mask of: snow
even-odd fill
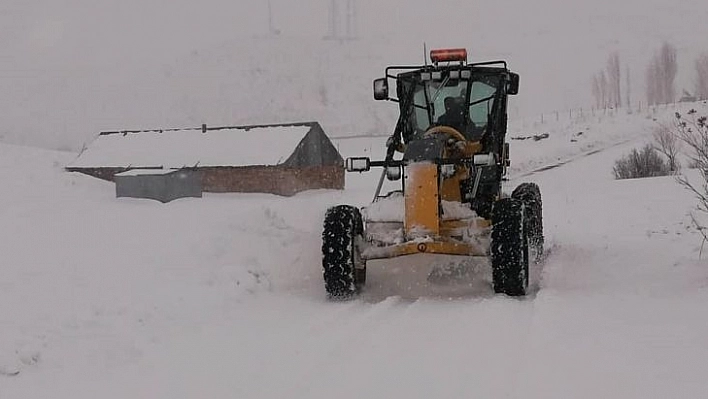
[[[378,200],[366,206],[363,216],[365,220],[373,222],[403,222],[405,210],[404,197],[401,193],[394,193],[389,196]]]
[[[136,133],[125,133],[101,134],[68,166],[73,168],[108,167],[153,167],[176,168],[188,166],[228,166],[277,165],[287,160],[310,130],[310,126],[280,126],[210,130],[203,134],[201,130],[177,130],[161,132],[148,131]]]
[[[680,60],[679,89],[692,87],[692,56],[704,51],[707,28],[702,1],[482,2],[451,1],[432,7],[424,1],[359,2],[361,38],[344,43],[322,40],[328,15],[321,3],[307,0],[292,6],[272,0],[279,37],[265,36],[265,2],[162,0],[152,2],[9,0],[0,5],[0,46],[0,81],[3,124],[0,128],[0,257],[0,398],[433,398],[638,398],[705,397],[708,390],[708,270],[702,237],[691,222],[691,214],[708,224],[707,216],[696,211],[696,199],[671,177],[618,181],[611,178],[614,160],[649,141],[653,129],[693,106],[706,115],[706,104],[681,104],[638,110],[645,66],[663,40],[677,44]],[[467,46],[471,60],[504,58],[521,77],[521,93],[510,102],[510,138],[550,134],[543,140],[511,140],[511,164],[506,192],[527,180],[538,184],[543,195],[546,260],[531,270],[531,296],[516,299],[492,294],[487,263],[424,255],[368,263],[367,287],[359,298],[346,302],[327,301],[320,267],[322,222],[327,207],[344,203],[363,207],[371,202],[379,173],[346,174],[346,190],[314,190],[287,197],[262,194],[212,194],[165,203],[115,196],[114,184],[63,170],[75,161],[78,151],[64,152],[7,144],[19,143],[78,150],[99,131],[139,127],[242,125],[318,119],[343,155],[383,159],[383,144],[395,125],[396,106],[371,101],[371,82],[390,64],[422,63],[422,42],[429,48]],[[606,56],[616,49],[632,74],[633,110],[589,112],[590,77],[605,67]],[[263,148],[180,142],[155,163],[166,167],[211,161],[203,153],[275,159],[296,147],[283,139],[263,140]],[[135,156],[160,154],[162,143],[147,136]],[[440,21],[459,28],[465,43],[450,43],[450,29],[440,29]],[[568,115],[563,109],[585,106],[584,115]],[[687,176],[700,184],[700,175],[687,169]]]
[[[551,135],[547,141],[511,141],[516,166],[506,187],[509,191],[521,181],[536,181],[543,192],[547,260],[532,270],[532,295],[522,300],[492,294],[488,265],[426,255],[369,263],[367,287],[359,299],[344,303],[326,301],[320,269],[321,223],[326,208],[339,202],[362,206],[370,201],[379,173],[348,174],[347,190],[313,190],[288,198],[262,194],[207,194],[201,199],[182,199],[165,204],[136,199],[116,199],[112,183],[62,171],[74,154],[0,144],[0,179],[5,190],[0,202],[4,230],[0,234],[0,251],[4,258],[0,280],[0,392],[1,398],[250,397],[363,397],[624,397],[701,397],[707,390],[703,371],[708,365],[708,270],[700,256],[701,238],[689,220],[697,202],[670,177],[615,182],[610,171],[615,159],[649,139],[645,115],[617,116],[592,123],[590,147]],[[345,155],[369,146],[364,138],[336,141]],[[535,167],[557,163],[560,158],[565,164],[533,173]],[[674,112],[668,109],[657,114],[658,121]],[[561,129],[547,123],[547,130],[560,133]],[[587,128],[579,121],[570,131]]]
[[[441,203],[443,209],[443,213],[442,217],[446,220],[459,219],[473,218],[477,216],[475,212],[470,209],[469,207],[458,202],[447,201],[443,200]]]

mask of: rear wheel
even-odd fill
[[[526,229],[528,237],[530,257],[533,262],[538,262],[542,260],[544,243],[542,217],[542,200],[540,190],[537,184],[533,183],[522,183],[513,191],[511,197],[523,202],[525,206],[525,217]]]
[[[493,283],[495,293],[501,293],[511,296],[521,296],[526,295],[529,283],[529,270],[528,237],[525,225],[525,207],[523,202],[514,198],[504,198],[494,203],[492,211],[491,260],[492,265]]]
[[[344,205],[329,208],[325,216],[324,227],[322,238],[322,260],[325,288],[329,296],[333,298],[348,298],[358,293],[365,283],[366,277],[366,263],[361,257],[360,249],[363,238],[363,225],[360,211],[355,207]]]

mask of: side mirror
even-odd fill
[[[518,94],[519,86],[519,75],[515,73],[510,73],[509,80],[507,84],[507,94],[510,95],[514,95]]]
[[[375,100],[387,100],[389,97],[389,91],[388,87],[387,78],[380,78],[373,81],[374,97]]]
[[[371,166],[370,163],[370,159],[367,157],[352,157],[346,159],[345,166],[347,172],[364,172],[369,171]]]

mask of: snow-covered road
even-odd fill
[[[690,225],[691,195],[678,187],[672,178],[615,181],[610,178],[613,161],[641,143],[633,142],[579,160],[556,169],[532,176],[544,190],[545,226],[553,253],[545,266],[540,291],[534,300],[533,319],[527,334],[522,371],[518,379],[516,397],[612,397],[655,398],[701,396],[708,393],[703,371],[708,365],[708,309],[704,305],[708,299],[708,271],[704,262],[697,261],[700,240]]]

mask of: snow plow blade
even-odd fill
[[[366,260],[384,259],[416,254],[436,254],[447,255],[478,256],[485,257],[489,255],[488,249],[482,246],[469,243],[443,242],[435,241],[411,242],[384,247],[368,247],[362,254],[362,258]]]

